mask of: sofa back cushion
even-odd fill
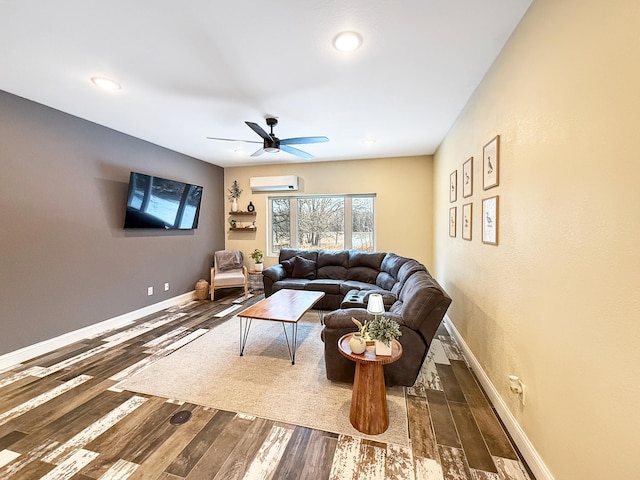
[[[318,252],[317,250],[307,250],[287,248],[282,248],[279,253],[279,263],[282,263],[282,261],[298,256],[317,262]]]
[[[347,274],[347,279],[376,285],[376,279],[380,270],[380,266],[385,255],[385,253],[375,252],[374,253],[351,250],[349,252],[349,268]]]
[[[417,261],[413,259],[409,259],[402,264],[398,271],[397,278],[397,283],[393,286],[391,290],[395,295],[399,297],[402,289],[407,279],[417,272],[424,272],[428,274],[426,267]]]
[[[419,331],[429,344],[452,300],[434,279],[425,270],[415,272],[405,280],[398,298],[389,311],[402,316],[404,324],[411,329]]]
[[[316,276],[320,279],[326,279],[345,280],[347,277],[347,273],[349,265],[349,252],[345,250],[332,251],[328,250],[319,250],[317,257],[317,269]]]
[[[408,261],[408,258],[399,256],[393,253],[387,253],[384,257],[376,281],[376,285],[385,290],[391,291],[396,283],[397,283],[398,273],[402,265]]]

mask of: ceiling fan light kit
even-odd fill
[[[256,123],[245,121],[246,125],[248,126],[263,139],[263,147],[254,152],[250,157],[256,157],[261,155],[266,152],[269,153],[276,153],[281,150],[298,157],[309,160],[314,158],[311,154],[290,146],[300,144],[324,143],[330,140],[324,136],[302,137],[279,139],[273,132],[273,128],[279,121],[273,117],[267,117],[266,122],[270,129],[270,133],[268,133]],[[250,143],[261,143],[256,141],[231,139],[227,138],[211,137],[206,137],[209,139],[227,141],[240,141]]]

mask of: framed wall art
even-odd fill
[[[457,207],[451,207],[449,210],[449,233],[450,237],[456,237],[456,225]]]
[[[498,196],[486,198],[482,200],[482,242],[486,244],[498,245]]]
[[[463,163],[462,173],[463,195],[464,198],[470,197],[473,192],[473,156]]]
[[[450,187],[449,189],[450,193],[450,202],[455,202],[457,199],[457,170],[456,170],[450,174]]]
[[[462,210],[462,238],[465,240],[472,240],[472,203],[468,203],[463,205]]]
[[[483,189],[486,190],[499,185],[499,134],[489,142],[483,147]]]

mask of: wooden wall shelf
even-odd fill
[[[246,227],[240,228],[236,227],[232,227],[228,229],[230,230],[228,231],[240,231],[244,232],[253,231],[253,232],[257,231],[257,228],[253,227]]]
[[[229,215],[236,216],[256,216],[256,212],[240,211],[236,211],[238,212],[229,212]]]

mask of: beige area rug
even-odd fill
[[[253,321],[243,356],[239,356],[240,327],[238,318],[234,317],[166,357],[118,384],[117,388],[179,400],[326,431],[401,445],[409,445],[406,403],[403,387],[387,388],[387,397],[391,424],[384,434],[372,436],[364,435],[351,426],[349,419],[352,385],[330,382],[326,377],[324,361],[324,345],[320,337],[322,327],[316,312],[309,312],[298,324],[298,345],[295,365],[291,365],[281,322]],[[290,325],[286,333],[290,335]]]

